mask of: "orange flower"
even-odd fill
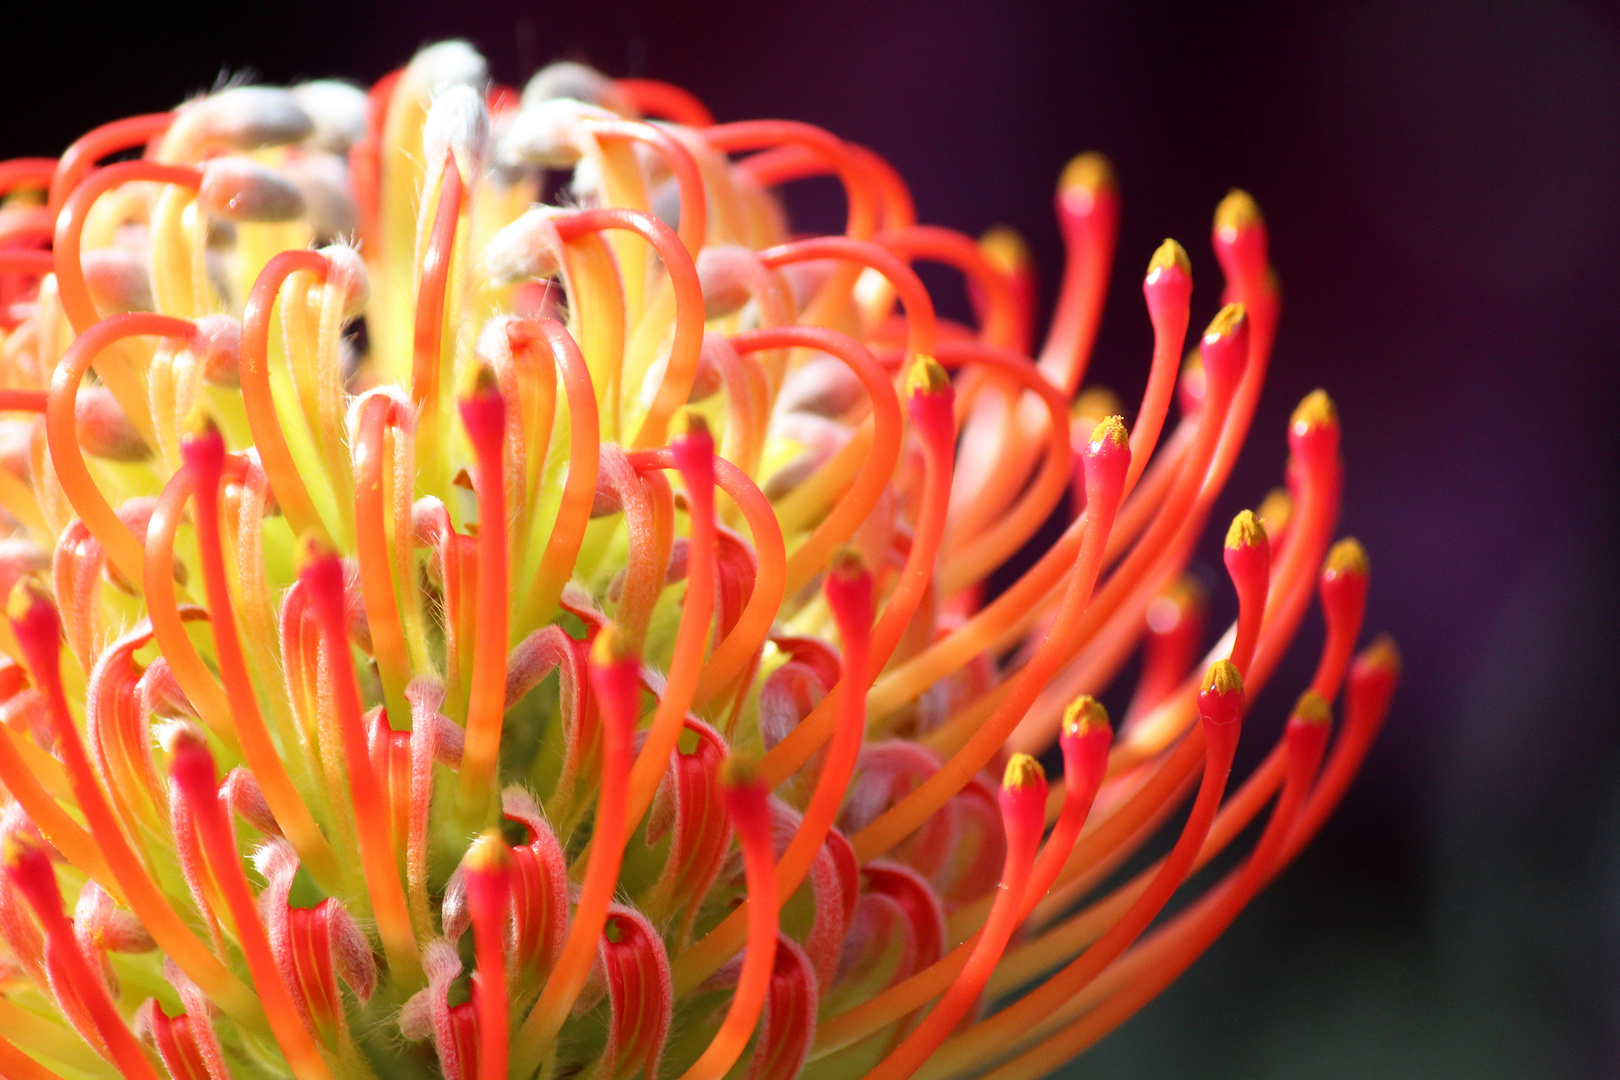
[[[1004,229],[977,240],[916,222],[904,182],[874,152],[794,121],[719,123],[679,88],[554,64],[518,92],[494,85],[468,46],[436,44],[366,93],[339,83],[234,88],[89,132],[59,159],[0,162],[0,191],[18,224],[0,258],[0,547],[9,620],[0,633],[0,1071],[9,1076],[535,1077],[1038,1077],[1110,1032],[1184,969],[1313,835],[1346,789],[1386,712],[1399,662],[1386,639],[1357,655],[1369,570],[1359,544],[1332,541],[1340,502],[1339,418],[1320,390],[1294,413],[1286,487],[1232,522],[1224,552],[1240,614],[1204,658],[1202,595],[1185,571],[1248,432],[1269,364],[1279,305],[1258,207],[1236,191],[1215,212],[1225,303],[1183,366],[1193,268],[1174,240],[1152,255],[1143,287],[1156,342],[1133,423],[1083,379],[1114,254],[1118,201],[1108,162],[1085,154],[1063,172],[1056,205],[1069,253],[1054,322],[1036,358],[1026,249]],[[1274,672],[1317,591],[1328,628],[1319,667],[1275,748],[1233,791],[1228,780],[1247,702]],[[848,198],[843,235],[795,236],[771,189],[816,174],[836,177]],[[977,326],[940,320],[913,264],[954,268],[976,301]],[[1265,812],[1259,842],[1226,876],[1164,918],[1167,901]],[[1069,527],[997,596],[985,584],[1057,512]],[[1142,672],[1117,733],[1101,701],[1140,648]],[[1114,870],[1164,830],[1175,836],[1164,858],[1105,892]]]

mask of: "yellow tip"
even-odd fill
[[[1016,753],[1009,759],[1004,772],[1003,787],[1009,789],[1025,789],[1045,781],[1045,771],[1036,759],[1024,753]]]
[[[482,395],[499,392],[499,380],[493,369],[487,364],[476,364],[469,388],[472,394]]]
[[[463,858],[463,863],[469,870],[480,871],[500,870],[510,864],[511,858],[510,850],[498,830],[492,829],[483,833],[472,842]]]
[[[1246,310],[1242,304],[1231,303],[1222,307],[1206,329],[1204,338],[1214,338],[1223,337],[1233,333],[1246,318]]]
[[[183,435],[189,439],[211,436],[220,433],[220,427],[212,411],[204,401],[198,400],[191,408],[182,421],[181,428]]]
[[[593,641],[591,651],[591,660],[600,667],[604,667],[634,659],[634,654],[623,635],[614,623],[608,622],[600,630]]]
[[[1339,423],[1336,407],[1325,390],[1317,389],[1308,394],[1295,409],[1291,417],[1290,426],[1294,428],[1313,428],[1335,426]]]
[[[670,440],[678,438],[711,436],[711,432],[707,421],[702,414],[691,408],[682,407],[675,412],[667,426]]]
[[[718,770],[718,778],[721,785],[726,788],[733,789],[754,785],[758,779],[757,763],[749,754],[734,751],[724,758]]]
[[[1071,735],[1079,735],[1098,728],[1106,728],[1111,724],[1107,709],[1091,695],[1080,695],[1066,707],[1062,723],[1064,732]]]
[[[995,226],[986,232],[979,241],[980,250],[989,262],[1002,272],[1010,275],[1020,273],[1028,269],[1033,261],[1029,248],[1019,233],[1006,226]]]
[[[865,560],[858,549],[851,545],[844,545],[833,554],[828,565],[829,573],[846,578],[856,577],[866,572],[867,568]]]
[[[14,830],[8,834],[0,845],[0,865],[9,868],[15,868],[19,866],[25,853],[34,845],[34,841],[28,837],[20,830]]]
[[[1293,715],[1303,721],[1314,724],[1328,724],[1331,719],[1331,711],[1329,703],[1320,695],[1311,690],[1307,690],[1300,697],[1294,706]]]
[[[1225,539],[1225,548],[1234,549],[1244,547],[1251,547],[1268,542],[1268,535],[1262,519],[1250,510],[1242,510],[1234,517]]]
[[[1264,219],[1256,202],[1248,193],[1240,189],[1234,188],[1218,204],[1215,214],[1215,227],[1219,230],[1236,230],[1263,224]]]
[[[933,394],[942,392],[951,386],[950,376],[946,370],[934,357],[920,354],[908,369],[906,380],[906,391],[908,395]]]
[[[1214,662],[1207,670],[1201,684],[1201,693],[1215,692],[1224,694],[1241,693],[1243,689],[1243,678],[1235,665],[1228,659],[1221,659]]]
[[[312,525],[303,532],[298,539],[295,565],[300,571],[311,563],[321,558],[338,556],[338,552],[335,546],[322,528],[317,525]]]
[[[1095,386],[1083,390],[1073,403],[1070,411],[1071,419],[1082,424],[1088,421],[1094,425],[1108,417],[1123,414],[1123,405],[1117,395],[1105,387]]]
[[[1347,537],[1334,544],[1324,560],[1323,571],[1336,576],[1351,573],[1365,576],[1371,571],[1365,549],[1354,537]]]
[[[1156,272],[1174,267],[1190,277],[1191,269],[1190,260],[1184,248],[1175,239],[1166,239],[1155,252],[1150,261],[1147,272],[1150,276]]]
[[[1373,643],[1360,653],[1357,659],[1362,663],[1375,667],[1390,670],[1398,674],[1402,668],[1402,661],[1399,649],[1393,638],[1387,634],[1380,634]]]
[[[1269,492],[1262,502],[1257,513],[1268,533],[1285,531],[1293,516],[1293,500],[1287,489],[1276,488]]]
[[[1128,434],[1122,417],[1118,415],[1112,415],[1107,417],[1097,424],[1091,435],[1090,441],[1093,445],[1110,441],[1117,447],[1125,447],[1128,443]]]
[[[41,587],[29,577],[23,577],[15,582],[8,595],[6,606],[6,614],[9,620],[20,620],[26,616],[43,593]]]
[[[1115,188],[1114,170],[1106,155],[1093,151],[1080,154],[1069,161],[1062,172],[1059,185],[1061,191],[1081,189],[1095,192]]]

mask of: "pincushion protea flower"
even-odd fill
[[[1031,268],[1018,240],[917,225],[904,182],[875,154],[814,127],[779,120],[718,124],[680,89],[555,65],[518,93],[489,85],[481,59],[455,43],[431,47],[372,89],[237,87],[90,131],[58,159],[0,163],[3,573],[10,596],[0,671],[0,1073],[7,1077],[629,1077],[1037,1077],[1108,1034],[1185,968],[1314,834],[1345,790],[1385,714],[1399,664],[1387,640],[1356,656],[1369,571],[1355,540],[1330,545],[1339,502],[1338,417],[1319,391],[1293,414],[1287,487],[1231,523],[1224,554],[1240,613],[1205,656],[1201,594],[1184,570],[1247,433],[1268,364],[1279,305],[1259,210],[1237,191],[1217,209],[1214,234],[1227,300],[1182,368],[1192,283],[1186,252],[1167,240],[1143,282],[1156,345],[1133,427],[1082,382],[1113,254],[1118,199],[1105,161],[1085,155],[1063,175],[1056,202],[1070,252],[1052,330],[1032,361]],[[1234,792],[1228,782],[1245,705],[1275,671],[1315,592],[1328,628],[1319,664],[1276,744]],[[844,235],[796,237],[769,189],[816,173],[836,176],[849,201]],[[911,267],[922,259],[962,272],[977,302],[977,328],[940,321]],[[999,596],[984,583],[1072,493],[1068,530]],[[1258,842],[1168,917],[1166,902],[1261,816]],[[1117,737],[1098,698],[1138,652],[1141,670]],[[1117,871],[1164,832],[1169,850],[1130,878]],[[1329,750],[1330,704],[1344,692],[1343,721]],[[1161,440],[1179,376],[1179,421]]]

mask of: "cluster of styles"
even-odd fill
[[[1236,190],[1217,208],[1213,237],[1227,301],[1184,362],[1192,282],[1186,252],[1169,240],[1152,256],[1143,286],[1156,344],[1131,429],[1106,391],[1080,389],[1114,255],[1118,197],[1105,160],[1077,157],[1056,194],[1068,255],[1052,327],[1034,356],[1030,259],[1010,232],[975,239],[916,222],[905,183],[874,152],[786,120],[721,123],[676,87],[556,64],[516,91],[495,85],[470,47],[447,42],[364,91],[339,83],[236,87],[94,129],[57,158],[0,162],[0,652],[0,1076],[39,1078],[654,1078],[1037,1078],[1104,1037],[1184,970],[1316,833],[1347,788],[1386,713],[1399,663],[1387,639],[1356,655],[1369,573],[1359,544],[1333,538],[1341,489],[1338,416],[1319,390],[1292,414],[1286,485],[1231,523],[1223,551],[1239,615],[1209,646],[1200,589],[1185,569],[1244,441],[1264,382],[1280,305],[1259,209]],[[1316,595],[1326,627],[1318,668],[1263,762],[1238,786],[1229,778],[1246,704],[1274,671]],[[843,235],[795,236],[771,189],[818,174],[836,177],[848,201]],[[912,265],[925,260],[965,276],[977,326],[940,320]],[[985,580],[1066,507],[1066,530],[997,595]],[[1134,661],[1140,673],[1117,731],[1097,698]]]

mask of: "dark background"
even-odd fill
[[[1194,258],[1196,324],[1215,310],[1218,278],[1207,238],[1212,207],[1232,184],[1254,192],[1267,216],[1286,301],[1271,386],[1222,513],[1255,503],[1281,472],[1287,411],[1312,386],[1329,386],[1342,410],[1348,475],[1343,527],[1367,543],[1375,571],[1368,626],[1398,636],[1408,668],[1388,729],[1342,812],[1314,846],[1177,986],[1066,1074],[1078,1077],[1586,1077],[1620,1075],[1620,752],[1617,736],[1616,346],[1620,322],[1620,12],[1594,3],[1420,0],[1366,4],[1010,4],[584,5],[283,0],[275,5],[10,11],[0,81],[0,155],[55,153],[82,130],[117,116],[163,108],[246,68],[273,82],[326,74],[375,79],[437,37],[467,36],[511,84],[553,57],[585,58],[612,74],[669,78],[697,92],[721,119],[779,115],[824,125],[889,157],[910,181],[922,219],[974,232],[1005,221],[1035,246],[1048,306],[1061,258],[1051,212],[1052,182],[1071,153],[1100,148],[1117,164],[1124,204],[1116,280],[1092,371],[1129,400],[1139,393],[1150,345],[1139,275],[1162,236],[1181,238]],[[1266,740],[1313,662],[1311,631],[1253,723]],[[805,185],[793,202],[813,226],[840,221],[836,191]]]

